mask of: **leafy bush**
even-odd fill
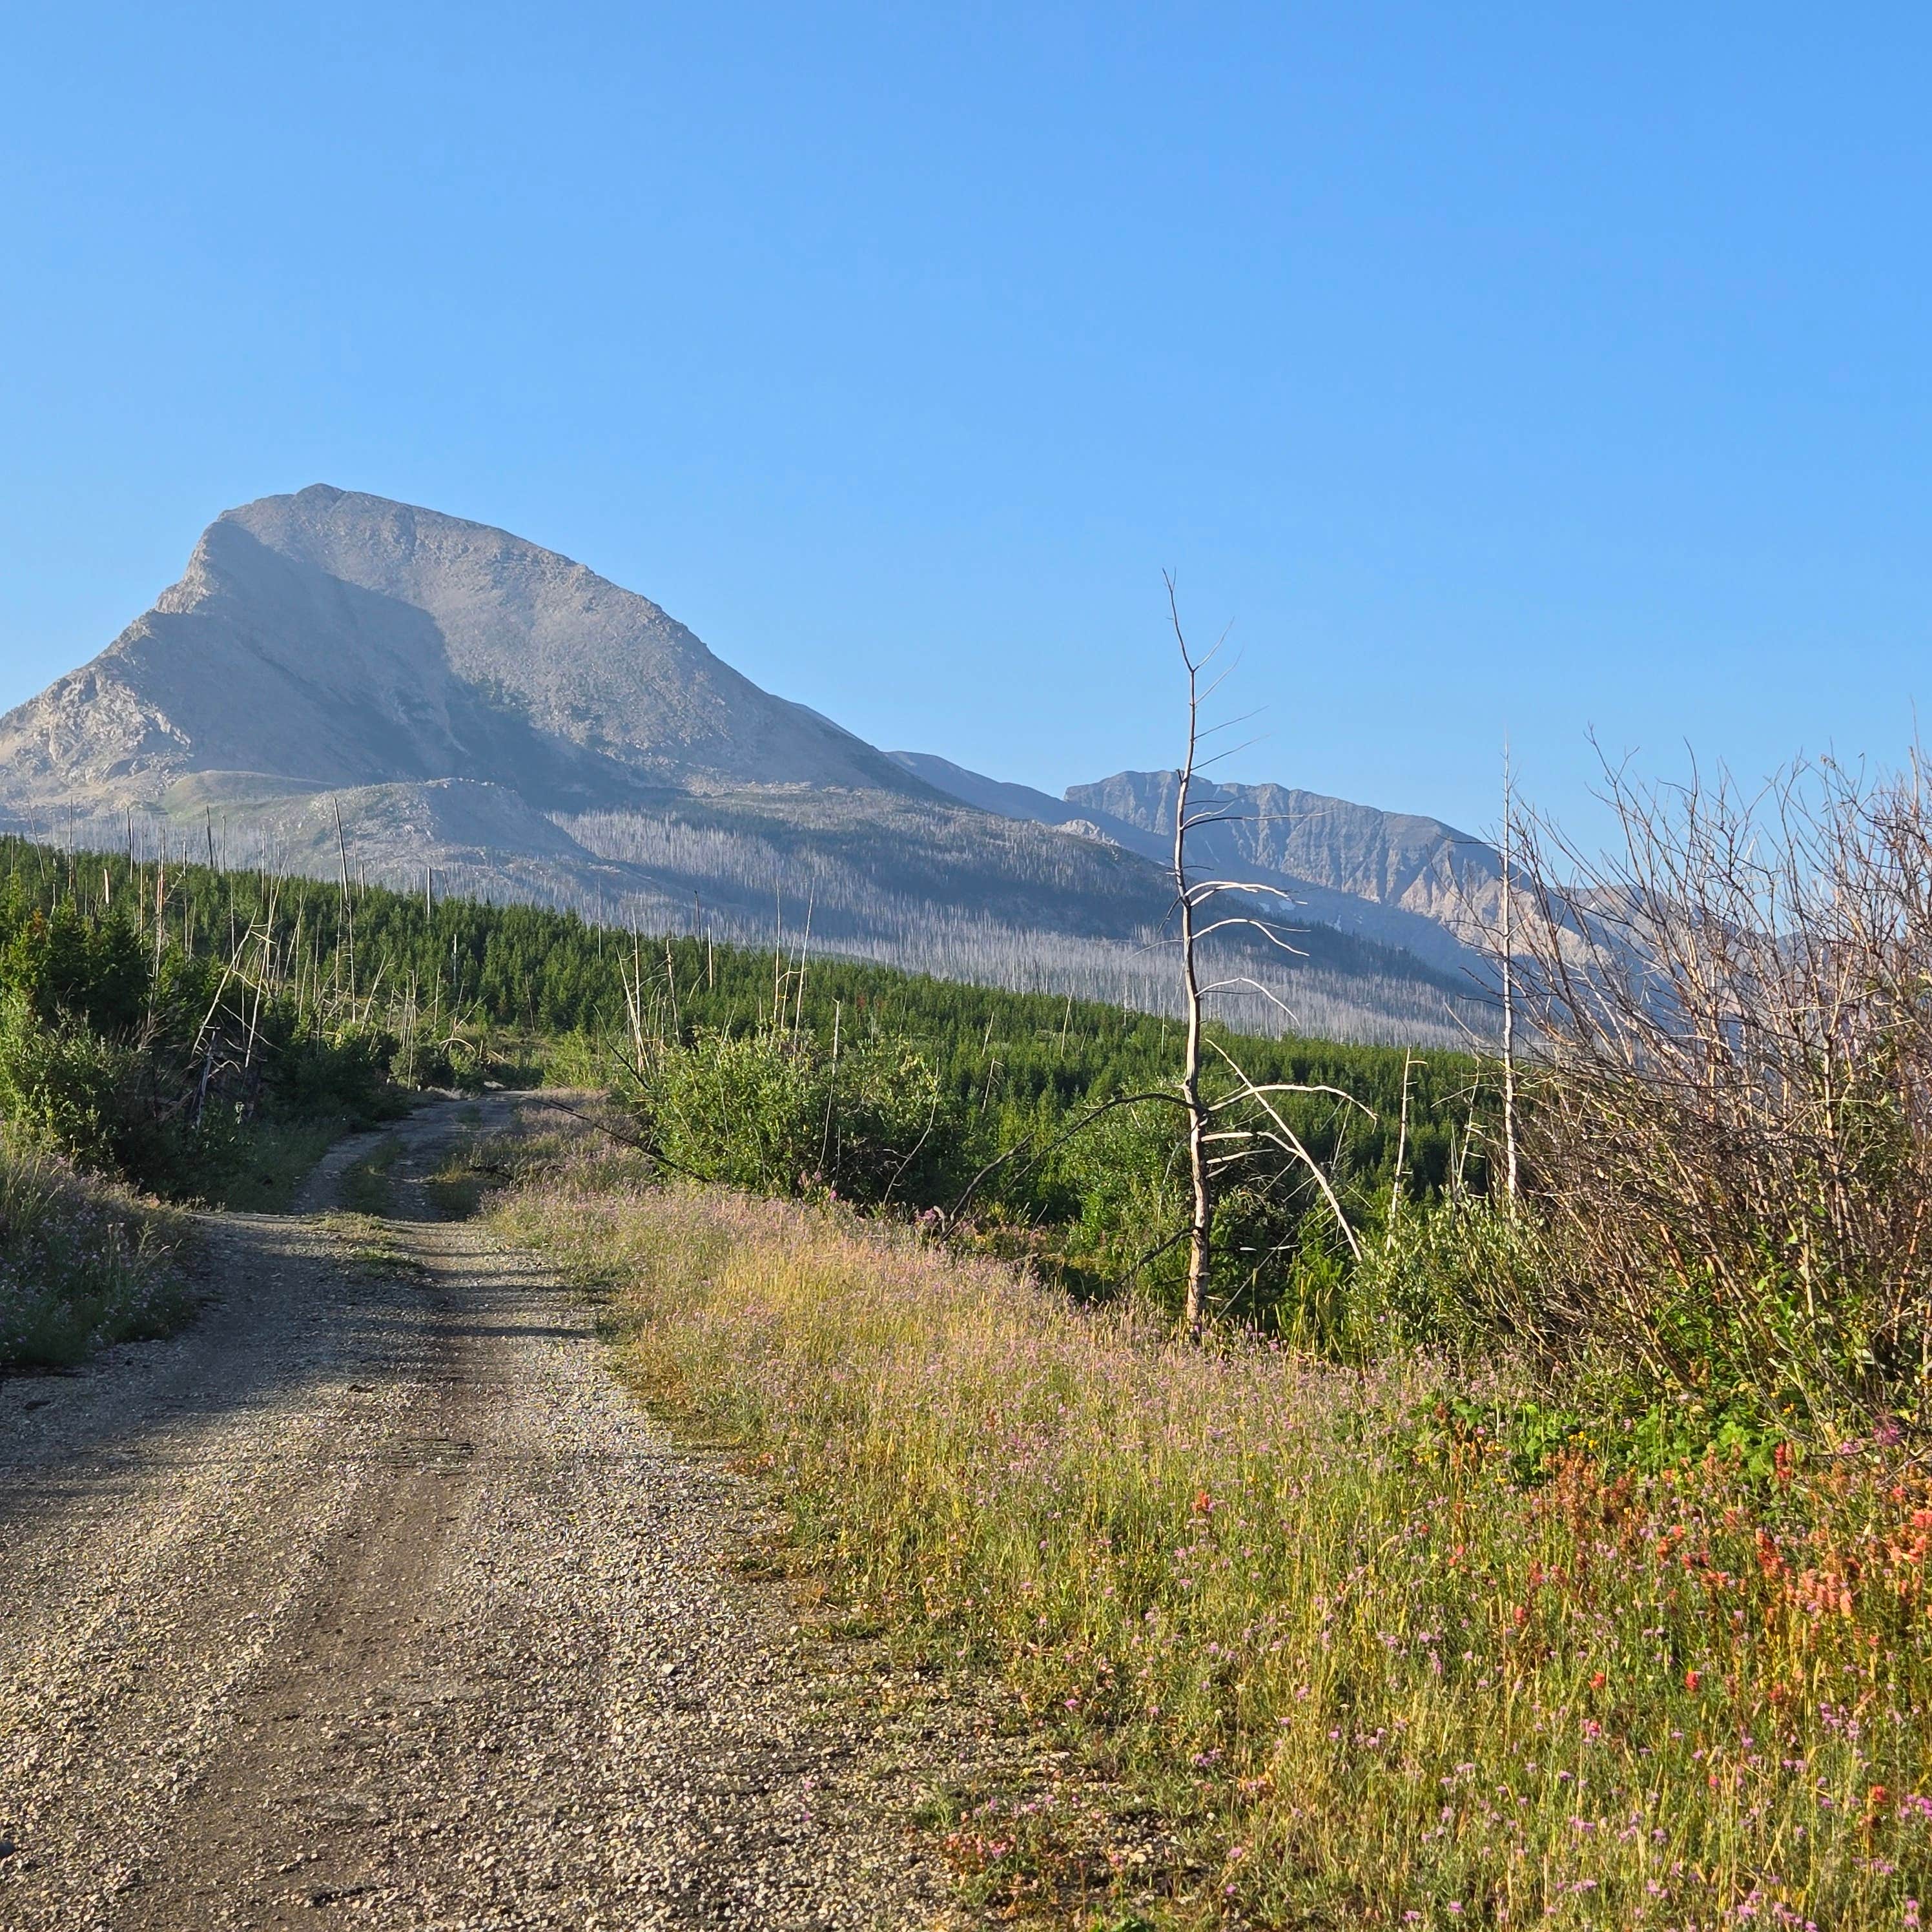
[[[1190,1186],[1180,1109],[1160,1101],[1144,1101],[1102,1116],[1055,1154],[1051,1187],[1070,1203],[1070,1224],[1055,1254],[1088,1296],[1124,1289],[1172,1313],[1183,1298]],[[1226,1178],[1215,1199],[1210,1306],[1220,1318],[1273,1334],[1336,1358],[1358,1359],[1370,1342],[1363,1333],[1352,1261],[1303,1166],[1294,1161],[1270,1157]]]
[[[1438,1202],[1406,1204],[1366,1248],[1355,1284],[1368,1316],[1385,1324],[1391,1342],[1448,1348],[1471,1359],[1492,1354],[1500,1345],[1511,1345],[1546,1359],[1568,1339],[1553,1264],[1535,1222],[1480,1196],[1454,1194]]]
[[[901,1042],[871,1038],[848,1044],[836,1057],[812,1036],[768,1030],[748,1034],[704,1033],[690,1046],[666,1048],[652,1064],[638,1106],[656,1148],[675,1172],[760,1192],[783,1196],[828,1193],[871,1205],[889,1200],[929,1202],[956,1167],[959,1139],[953,1114],[942,1107],[937,1080],[926,1060]]]
[[[266,1096],[268,1111],[277,1118],[333,1118],[362,1124],[394,1116],[397,1100],[390,1074],[399,1048],[396,1036],[385,1028],[356,1021],[332,1029],[304,1023],[300,1013],[289,1013],[286,1033],[272,1060],[272,1076]]]
[[[130,1154],[136,1123],[141,1057],[134,1046],[95,1032],[82,1022],[63,1013],[50,1018],[39,1018],[27,997],[16,989],[0,998],[0,1111],[15,1139],[39,1144],[100,1168],[114,1168]]]
[[[306,1000],[297,998],[266,939],[224,922],[223,955],[193,950],[191,915],[158,944],[130,925],[124,910],[131,894],[83,911],[70,893],[50,906],[31,903],[17,870],[0,891],[0,1120],[16,1148],[35,1147],[176,1196],[221,1198],[232,1188],[249,1195],[283,1192],[283,1157],[296,1144],[284,1135],[266,1179],[251,1143],[267,1124],[370,1121],[394,1114],[399,1099],[391,1076],[400,1048],[397,1036],[370,1017],[370,1003],[339,996],[311,975]]]

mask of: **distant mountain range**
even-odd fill
[[[1220,784],[1196,781],[1196,806],[1225,808],[1226,820],[1192,834],[1190,848],[1199,863],[1292,893],[1302,922],[1315,921],[1408,952],[1437,968],[1486,982],[1488,968],[1474,944],[1500,904],[1501,865],[1496,848],[1432,818],[1390,813],[1319,794],[1273,785]],[[1093,784],[1071,786],[1061,800],[1030,788],[988,779],[930,754],[892,753],[903,767],[937,788],[985,811],[1032,820],[1119,845],[1163,866],[1171,864],[1178,774],[1125,771]]]
[[[429,869],[442,889],[561,905],[616,922],[834,950],[958,977],[1170,1007],[1173,968],[1155,938],[1167,914],[1174,775],[1127,772],[1052,796],[980,776],[930,754],[882,752],[815,712],[752,685],[653,602],[502,530],[322,484],[227,511],[205,531],[182,578],[95,658],[0,719],[0,823],[47,838],[330,874],[343,857],[368,879],[417,887]],[[1200,854],[1294,895],[1304,960],[1287,966],[1261,948],[1244,965],[1273,986],[1309,1030],[1347,1036],[1450,1041],[1487,1028],[1484,968],[1469,944],[1497,902],[1496,854],[1447,825],[1272,786],[1216,788],[1229,814]]]

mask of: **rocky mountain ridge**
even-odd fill
[[[0,766],[8,802],[158,804],[178,779],[226,772],[266,793],[452,777],[511,783],[535,806],[590,808],[669,786],[776,782],[912,790],[902,769],[835,724],[753,686],[654,604],[561,556],[497,530],[385,500],[319,485],[228,511],[205,532],[182,578],[93,661],[0,720]]]
[[[1196,780],[1194,804],[1224,809],[1226,819],[1190,835],[1195,862],[1291,895],[1294,921],[1314,922],[1411,952],[1437,968],[1486,985],[1490,972],[1479,942],[1501,903],[1501,858],[1491,845],[1432,818],[1396,813],[1276,784],[1244,785]],[[1060,799],[1040,790],[988,778],[932,754],[896,752],[893,758],[932,787],[982,808],[1114,843],[1163,868],[1171,864],[1177,773],[1126,771],[1093,783],[1071,785]]]

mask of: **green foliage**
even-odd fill
[[[102,1036],[65,1011],[40,1018],[27,994],[11,989],[0,997],[0,1112],[13,1136],[100,1168],[117,1167],[133,1145],[137,1126],[136,1094],[141,1056],[127,1041]]]
[[[945,1222],[959,1238],[1026,1256],[1083,1298],[1130,1292],[1160,1306],[1178,1299],[1186,1204],[1179,1112],[1171,1094],[1181,1039],[1174,1022],[1096,1003],[996,991],[838,959],[792,960],[690,938],[644,940],[530,906],[499,907],[200,867],[74,857],[0,839],[0,1100],[14,1133],[173,1195],[264,1203],[289,1197],[288,1153],[314,1122],[373,1123],[395,1111],[399,1082],[470,1088],[547,1079],[626,1088],[648,1139],[678,1169],[758,1192],[828,1196]],[[1360,1108],[1321,1093],[1280,1093],[1276,1107],[1335,1186],[1353,1224],[1376,1235],[1389,1199],[1406,1084],[1408,1116],[1403,1189],[1412,1202],[1436,1198],[1460,1160],[1466,1190],[1482,1187],[1481,1138],[1470,1118],[1488,1103],[1475,1060],[1312,1040],[1240,1039],[1211,1028],[1258,1082],[1342,1089]],[[1214,1306],[1222,1317],[1352,1360],[1376,1345],[1347,1253],[1303,1166],[1274,1155],[1228,1172],[1216,1206]]]
[[[232,1143],[212,1173],[202,1172],[191,1191],[227,1209],[264,1213],[290,1212],[302,1182],[340,1132],[340,1120],[327,1117],[308,1120],[260,1119],[232,1132]]]
[[[1009,1153],[974,1196],[974,1209],[1020,1228],[1070,1228],[1066,1278],[1094,1285],[1144,1251],[1142,1231],[1164,1225],[1178,1112],[1156,1103],[1132,1110],[1140,1124],[1106,1146],[1131,1155],[1132,1172],[1115,1180],[1082,1150],[1096,1128],[1054,1146],[1076,1120],[1108,1099],[1171,1085],[1180,1037],[1174,1022],[1095,1003],[1010,993],[832,958],[775,967],[770,953],[688,938],[642,942],[556,912],[356,888],[349,896],[322,882],[60,854],[18,840],[0,840],[0,950],[43,1024],[75,1013],[104,1039],[146,1039],[164,1103],[194,1119],[192,1148],[172,1128],[179,1164],[211,1174],[220,1134],[187,1061],[239,937],[262,934],[286,992],[249,1012],[260,1084],[220,1100],[247,1122],[381,1117],[392,1077],[410,1084],[613,1083],[634,1054],[626,978],[654,1053],[662,1042],[667,1136],[688,1137],[693,1168],[791,1192],[814,1176],[850,1198],[947,1210],[978,1168]],[[1391,1177],[1405,1070],[1400,1051],[1293,1040],[1241,1040],[1237,1050],[1257,1081],[1335,1085],[1357,1096],[1373,1114],[1340,1114],[1331,1099],[1288,1094],[1279,1103],[1312,1154],[1332,1171],[1354,1216],[1376,1220]],[[1268,1185],[1230,1190],[1222,1210],[1229,1260],[1220,1299],[1230,1314],[1263,1315],[1300,1240],[1306,1190]],[[1445,1184],[1478,1078],[1474,1060],[1442,1054],[1412,1069],[1406,1186],[1425,1197]],[[751,1138],[734,1150],[694,1118],[674,1118],[680,1090],[697,1096],[706,1082],[754,1081],[758,1105],[732,1114]],[[168,1167],[170,1151],[122,1142],[114,1158],[147,1173]],[[724,1042],[790,1040],[792,1064],[754,1046],[739,1060]],[[892,1176],[922,1132],[926,1138],[895,1185]],[[835,1033],[840,1040],[838,1082],[826,1065]]]
[[[222,920],[204,902],[218,876],[157,875],[159,927],[148,917],[146,884],[126,867],[102,866],[99,892],[85,896],[73,864],[13,840],[0,845],[0,1121],[13,1148],[38,1149],[175,1196],[220,1198],[286,1195],[288,1177],[266,1172],[255,1144],[267,1134],[273,1168],[296,1143],[284,1130],[298,1124],[370,1119],[393,1110],[395,1034],[320,981],[266,972],[273,949],[262,944],[248,958],[248,924],[232,900]]]
[[[1348,1372],[1233,1336],[1202,1351],[1168,1345],[1132,1308],[1076,1309],[998,1269],[854,1220],[684,1186],[648,1186],[602,1148],[526,1172],[498,1202],[496,1225],[607,1289],[606,1316],[638,1382],[704,1439],[741,1444],[794,1516],[794,1554],[818,1565],[842,1622],[878,1629],[938,1671],[998,1672],[1018,1724],[1054,1734],[1024,1784],[1010,1755],[928,1803],[951,1861],[994,1914],[1024,1919],[1142,1909],[1188,1926],[1897,1927],[1916,1923],[1928,1874],[1926,1712],[1932,1707],[1932,1482],[1919,1456],[1874,1445],[1756,1473],[1735,1435],[1655,1475],[1606,1464],[1604,1433],[1582,1405],[1502,1364],[1472,1374],[1407,1348]]]
[[[1552,1294],[1552,1265],[1534,1221],[1482,1197],[1456,1191],[1435,1202],[1408,1202],[1366,1250],[1358,1284],[1363,1300],[1400,1341],[1480,1358],[1503,1342],[1544,1351],[1558,1345],[1561,1316]]]
[[[892,1197],[928,1202],[957,1170],[961,1137],[956,1108],[942,1108],[938,1081],[924,1058],[899,1042],[864,1038],[837,1056],[810,1035],[768,1030],[739,1035],[707,1030],[688,1046],[668,1048],[652,1063],[638,1109],[659,1152],[678,1172],[779,1196],[826,1195],[874,1206]]]

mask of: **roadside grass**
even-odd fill
[[[391,1133],[344,1170],[338,1183],[339,1207],[321,1217],[323,1226],[344,1246],[345,1262],[367,1275],[412,1280],[426,1279],[429,1270],[405,1246],[389,1217],[395,1208],[395,1168],[404,1149],[400,1137]]]
[[[436,1168],[424,1179],[424,1192],[440,1213],[451,1220],[466,1220],[476,1216],[484,1193],[513,1178],[513,1170],[501,1160],[484,1151],[472,1138],[458,1145],[446,1155]]]
[[[193,1312],[194,1297],[176,1262],[188,1225],[181,1215],[142,1202],[125,1187],[80,1172],[52,1156],[0,1146],[0,1372],[68,1367],[112,1342],[163,1336],[182,1324]]]
[[[1528,1394],[1504,1368],[1459,1380],[1423,1356],[1345,1371],[1259,1344],[1188,1352],[1130,1307],[1081,1310],[990,1261],[963,1260],[902,1232],[817,1209],[650,1184],[636,1162],[585,1148],[495,1198],[492,1224],[605,1288],[630,1372],[732,1439],[790,1502],[801,1545],[844,1604],[926,1660],[1001,1677],[1014,1718],[1066,1751],[1067,1774],[939,1793],[928,1816],[969,1894],[1004,1910],[1099,1925],[1907,1927],[1932,1911],[1932,1474],[1897,1450],[1862,1443],[1757,1478],[1717,1457],[1643,1478],[1579,1443],[1528,1480],[1481,1421]]]
[[[450,1220],[468,1220],[476,1215],[488,1196],[534,1172],[545,1172],[583,1142],[583,1126],[598,1126],[601,1104],[592,1096],[569,1129],[552,1124],[533,1124],[530,1118],[520,1116],[484,1131],[482,1110],[474,1104],[460,1109],[457,1118],[465,1130],[422,1183],[427,1196],[440,1213]]]
[[[364,1275],[416,1280],[428,1279],[430,1270],[399,1241],[390,1228],[382,1221],[362,1215],[338,1214],[324,1216],[324,1225],[344,1245],[344,1261]]]

